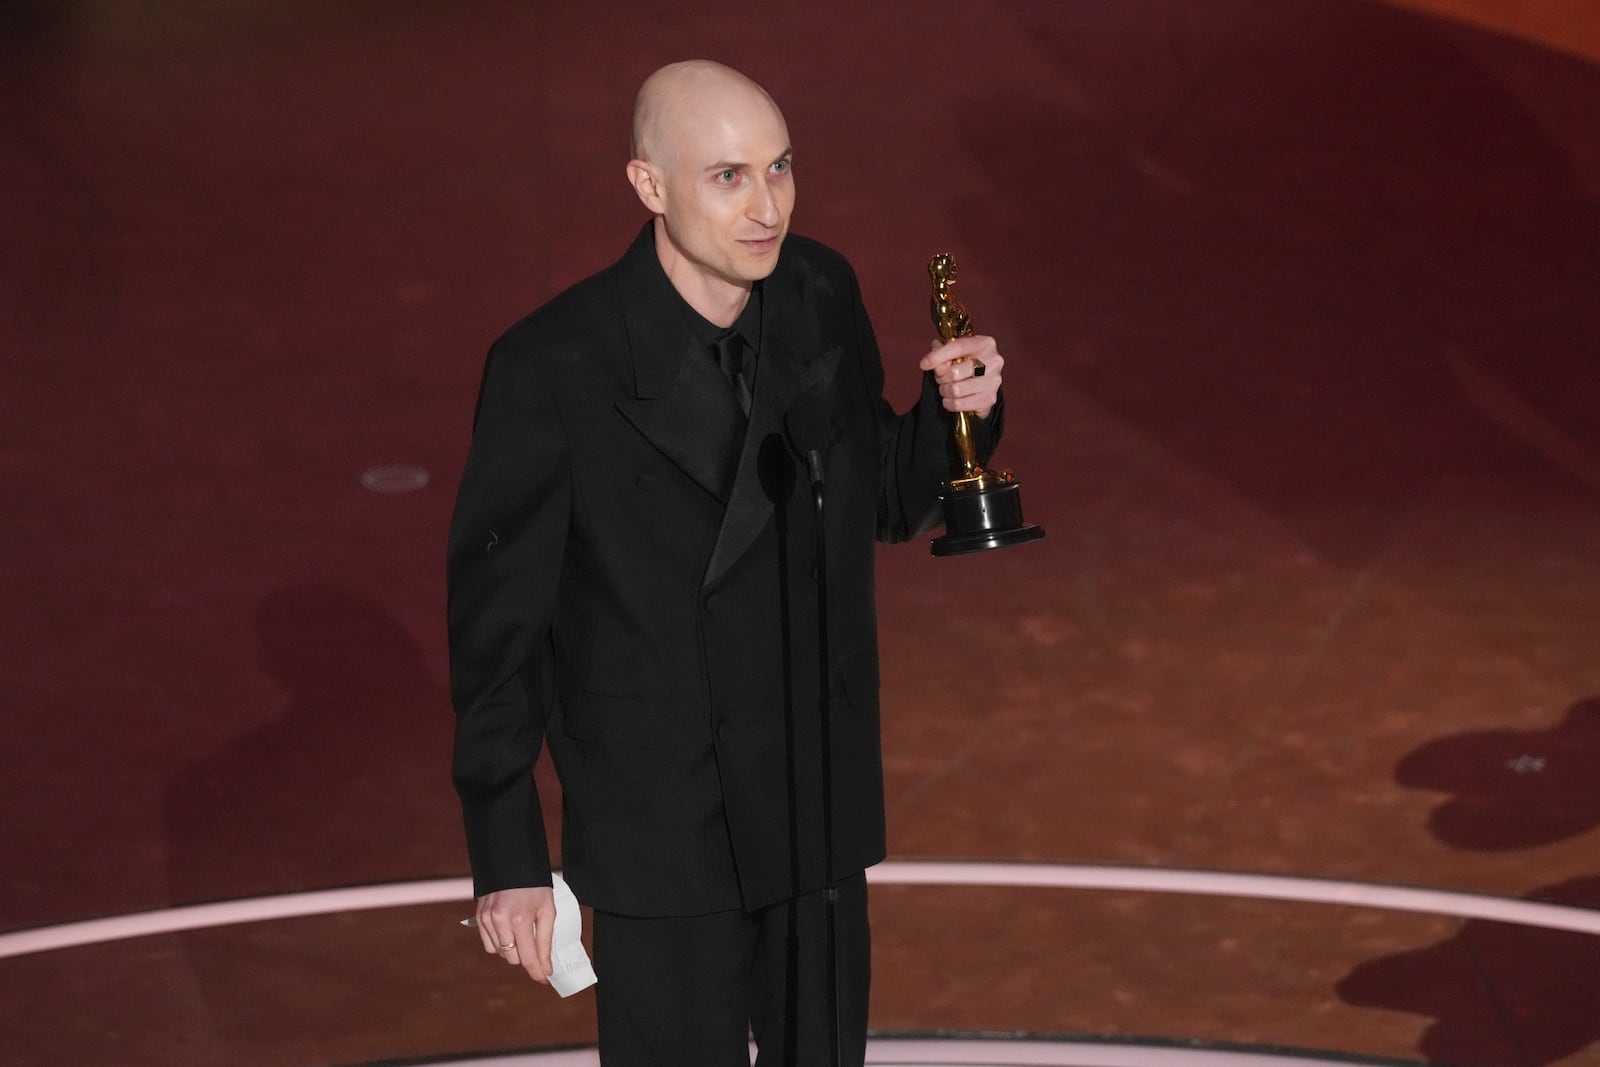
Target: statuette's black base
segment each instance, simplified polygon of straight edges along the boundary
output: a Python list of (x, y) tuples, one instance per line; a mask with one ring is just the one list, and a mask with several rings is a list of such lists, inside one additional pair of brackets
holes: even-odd
[(932, 541), (931, 550), (934, 556), (956, 555), (1020, 544), (1044, 538), (1045, 533), (1039, 525), (1023, 523), (1019, 483), (1014, 482), (983, 489), (953, 491), (942, 498), (946, 534)]

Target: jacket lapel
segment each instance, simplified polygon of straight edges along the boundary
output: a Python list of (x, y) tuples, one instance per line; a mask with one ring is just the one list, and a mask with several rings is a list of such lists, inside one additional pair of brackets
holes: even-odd
[(711, 356), (691, 337), (686, 341), (666, 278), (651, 276), (651, 270), (659, 274), (649, 225), (620, 264), (621, 310), (633, 362), (634, 398), (617, 401), (616, 408), (640, 433), (706, 491), (725, 504), (729, 499), (740, 457), (739, 441), (744, 431), (744, 415)]
[(730, 497), (702, 586), (714, 584), (751, 545), (770, 520), (775, 506), (761, 478), (761, 458), (766, 442), (775, 435), (785, 450), (784, 417), (795, 397), (809, 389), (822, 387), (832, 380), (842, 350), (836, 346), (825, 352), (821, 348), (820, 319), (813, 291), (805, 285), (801, 271), (787, 266), (790, 261), (780, 258), (779, 266), (764, 284), (761, 341), (751, 410)]

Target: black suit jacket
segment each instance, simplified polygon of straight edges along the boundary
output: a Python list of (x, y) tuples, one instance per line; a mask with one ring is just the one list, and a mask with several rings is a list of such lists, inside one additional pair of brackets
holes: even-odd
[(510, 329), (490, 350), (448, 546), (452, 698), (458, 715), (453, 776), (462, 801), (476, 893), (549, 882), (550, 863), (530, 767), (547, 739), (563, 786), (563, 866), (581, 901), (632, 915), (695, 914), (728, 904), (730, 847), (738, 871), (733, 900), (753, 909), (823, 884), (815, 524), (809, 481), (784, 435), (784, 414), (801, 393), (814, 391), (827, 412), (826, 482), (836, 876), (860, 870), (885, 856), (874, 592), (874, 540), (903, 540), (930, 524), (949, 465), (949, 427), (930, 377), (915, 408), (897, 417), (883, 401), (881, 358), (852, 271), (840, 255), (803, 237), (788, 236), (775, 271), (764, 283), (760, 353), (747, 427), (712, 357), (691, 338), (656, 255), (649, 224), (621, 261), (564, 293)]

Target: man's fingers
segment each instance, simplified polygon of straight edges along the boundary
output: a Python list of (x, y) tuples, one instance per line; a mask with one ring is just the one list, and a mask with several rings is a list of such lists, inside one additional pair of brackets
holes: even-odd
[(551, 972), (551, 939), (555, 916), (554, 900), (551, 888), (547, 886), (513, 889), (488, 894), (478, 900), (477, 925), (485, 951), (498, 955), (507, 963), (522, 967), (535, 979), (545, 982)]
[(537, 941), (538, 933), (529, 933), (529, 944), (535, 946), (526, 950), (520, 945), (505, 956), (507, 962), (521, 967), (531, 978), (541, 983), (547, 983), (551, 969), (546, 962), (541, 962)]
[(965, 337), (956, 338), (946, 343), (935, 341), (921, 362), (924, 370), (936, 370), (940, 365), (975, 358), (988, 362), (990, 354), (998, 352), (994, 338), (984, 335), (972, 335)]
[(537, 917), (530, 935), (532, 949), (523, 964), (530, 976), (541, 982), (545, 982), (553, 971), (552, 952), (553, 934), (555, 919), (554, 909), (552, 907), (547, 910), (543, 909), (536, 913)]
[(503, 956), (514, 956), (518, 948), (518, 941), (515, 934), (510, 932), (508, 928), (506, 933), (493, 935), (487, 939), (487, 951)]
[(520, 947), (514, 944), (510, 948), (500, 949), (499, 953), (505, 962), (514, 966), (521, 965)]
[(937, 345), (920, 361), (921, 370), (932, 371), (941, 385), (976, 377), (997, 376), (1004, 362), (992, 338), (975, 336), (956, 339), (944, 345)]
[(998, 372), (999, 358), (996, 353), (993, 369), (987, 367), (984, 374), (976, 375), (966, 368), (961, 369), (961, 377), (951, 376), (949, 380), (939, 379), (938, 389), (945, 409), (952, 412), (963, 411), (974, 414), (981, 418), (987, 417), (997, 400), (1002, 380)]
[(554, 921), (553, 909), (536, 908), (530, 913), (518, 913), (513, 919), (517, 944), (516, 954), (507, 960), (522, 967), (532, 978), (542, 983), (547, 981), (551, 968), (549, 964), (550, 944)]
[(491, 896), (480, 899), (477, 911), (477, 929), (486, 953), (504, 955), (516, 948), (516, 937), (511, 909), (498, 905)]
[(548, 956), (549, 929), (554, 921), (539, 922), (532, 914), (520, 913), (512, 916), (511, 948), (502, 950), (502, 955), (507, 963), (522, 967), (532, 978), (545, 983), (550, 970), (547, 964)]
[[(512, 939), (497, 946), (496, 951), (507, 964), (521, 967), (533, 978), (542, 983), (547, 981), (550, 970), (548, 963), (548, 948), (540, 949), (541, 939), (548, 941), (541, 933), (539, 924), (534, 924), (531, 928), (519, 933)], [(541, 963), (541, 955), (545, 961)]]
[(947, 410), (986, 411), (996, 402), (1002, 379), (1000, 371), (1004, 361), (995, 353), (993, 364), (983, 364), (983, 374), (978, 374), (970, 363), (954, 367), (950, 373), (936, 378), (940, 395)]
[(954, 364), (948, 368), (958, 380), (974, 378), (999, 377), (1005, 362), (1002, 355), (996, 350), (989, 350), (978, 355)]
[(967, 383), (961, 392), (967, 393), (997, 385), (1005, 362), (998, 353), (993, 353), (985, 360), (971, 359), (954, 362), (937, 370), (935, 377), (942, 387), (960, 383)]
[(491, 954), (498, 954), (499, 950), (493, 924), (489, 912), (490, 911), (485, 898), (478, 901), (474, 924), (485, 952)]

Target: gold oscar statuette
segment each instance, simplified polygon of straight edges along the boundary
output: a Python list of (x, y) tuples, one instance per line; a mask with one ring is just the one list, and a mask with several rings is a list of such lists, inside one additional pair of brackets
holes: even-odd
[[(1035, 541), (1045, 536), (1040, 526), (1023, 522), (1019, 485), (1010, 471), (988, 471), (978, 462), (975, 420), (966, 412), (955, 412), (953, 422), (955, 462), (942, 499), (945, 534), (931, 542), (932, 553), (937, 556), (956, 555)], [(927, 267), (932, 284), (930, 311), (941, 341), (947, 342), (974, 333), (967, 311), (951, 292), (957, 276), (954, 257), (942, 252), (931, 259)], [(983, 364), (976, 363), (974, 376), (983, 374)]]

